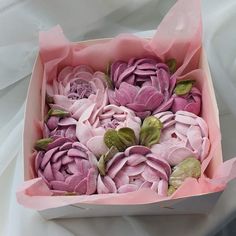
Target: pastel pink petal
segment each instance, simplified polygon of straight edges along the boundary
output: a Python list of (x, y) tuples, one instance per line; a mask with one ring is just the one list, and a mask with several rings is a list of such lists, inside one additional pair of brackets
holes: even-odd
[[(156, 181), (154, 181), (151, 186), (151, 190), (156, 191), (154, 192), (158, 192), (158, 188), (159, 182), (160, 180)], [(162, 179), (161, 181), (163, 181)]]
[(52, 157), (51, 161), (53, 162), (57, 162), (59, 158), (60, 158), (66, 154), (67, 152), (67, 150), (63, 151), (59, 151), (55, 153)]
[(59, 105), (67, 110), (69, 110), (73, 103), (73, 102), (66, 97), (67, 96), (61, 95), (55, 95), (53, 96), (54, 102), (55, 104)]
[(163, 95), (161, 93), (157, 92), (153, 94), (153, 96), (152, 94), (148, 100), (147, 99), (146, 106), (147, 106), (149, 110), (154, 110), (160, 106), (160, 105), (163, 101)]
[(174, 98), (173, 103), (171, 109), (174, 113), (175, 113), (180, 110), (184, 110), (184, 109), (187, 104), (187, 99), (182, 97), (178, 97), (178, 96)]
[(161, 60), (157, 58), (155, 60), (151, 58), (147, 58), (137, 59), (134, 58), (129, 60), (134, 63), (134, 65), (138, 66), (139, 65), (145, 64), (147, 63), (152, 65), (156, 65), (157, 61)]
[(86, 125), (82, 122), (79, 121), (77, 124), (76, 129), (76, 135), (80, 142), (84, 144), (90, 139), (94, 136), (93, 133), (92, 129), (90, 125)]
[(116, 176), (114, 179), (114, 181), (116, 185), (117, 188), (121, 187), (121, 186), (129, 183), (129, 178), (126, 172), (121, 170)]
[(197, 125), (197, 122), (195, 118), (194, 120), (194, 118), (190, 116), (182, 115), (176, 113), (175, 119), (176, 121), (184, 124), (193, 125)]
[(134, 72), (134, 74), (140, 76), (144, 77), (149, 76), (156, 75), (156, 71), (154, 70), (144, 70), (136, 69)]
[(180, 132), (176, 131), (175, 134), (178, 139), (179, 139), (185, 144), (189, 141), (186, 135), (181, 134)]
[(89, 150), (93, 153), (95, 154), (93, 155), (99, 156), (107, 152), (108, 150), (108, 149), (103, 140), (103, 136), (96, 136), (88, 140), (88, 142), (86, 144)]
[(109, 167), (108, 174), (112, 179), (113, 179), (119, 171), (123, 168), (127, 161), (127, 158), (124, 158), (119, 161), (114, 163), (113, 164), (110, 168)]
[(68, 188), (69, 190), (67, 191), (74, 191), (75, 186), (77, 186), (83, 179), (83, 175), (79, 173), (76, 173), (76, 174), (69, 176), (66, 180), (67, 185), (68, 183)]
[(162, 179), (168, 180), (168, 177), (166, 172), (164, 168), (157, 163), (153, 161), (149, 160), (146, 162), (148, 166), (153, 167), (151, 168), (155, 169), (157, 175)]
[(158, 195), (165, 197), (167, 196), (168, 186), (168, 182), (164, 180), (160, 180), (158, 184)]
[(142, 175), (142, 176), (146, 181), (151, 182), (158, 181), (160, 179), (160, 175), (159, 177), (158, 172), (156, 172), (156, 170), (148, 166), (146, 166), (144, 170), (141, 175)]
[(47, 122), (47, 126), (50, 130), (54, 130), (58, 125), (59, 120), (60, 118), (55, 116), (51, 116), (51, 118), (50, 116)]
[(204, 137), (203, 140), (202, 145), (202, 149), (200, 157), (201, 157), (201, 162), (206, 158), (209, 152), (210, 148), (210, 142), (208, 138)]
[(135, 75), (133, 75), (135, 74), (131, 75), (127, 78), (125, 80), (126, 82), (132, 85), (135, 83)]
[(151, 115), (151, 112), (150, 111), (138, 112), (136, 110), (135, 114), (142, 119), (146, 118), (146, 117)]
[(131, 66), (127, 68), (119, 75), (117, 82), (116, 80), (116, 85), (119, 87), (121, 83), (122, 82), (134, 72), (136, 68), (136, 66)]
[(160, 82), (160, 85), (162, 93), (165, 91), (168, 91), (169, 87), (169, 79), (170, 79), (169, 75), (167, 71), (161, 68), (161, 70), (160, 68), (157, 72), (157, 76)]
[(136, 86), (131, 85), (125, 82), (122, 82), (120, 86), (119, 90), (123, 92), (126, 92), (129, 101), (133, 101), (135, 98), (139, 90)]
[(128, 94), (123, 94), (127, 92), (125, 90), (125, 92), (121, 90), (117, 90), (116, 89), (115, 94), (116, 101), (118, 101), (120, 105), (124, 105), (124, 106), (128, 103), (132, 101), (129, 100), (129, 96), (124, 96)]
[(118, 193), (124, 193), (133, 192), (138, 190), (138, 186), (133, 184), (128, 184), (124, 185), (119, 188), (118, 189)]
[(147, 181), (144, 181), (142, 185), (141, 184), (140, 189), (146, 188), (150, 188), (152, 185), (153, 184)]
[(68, 152), (67, 155), (71, 157), (78, 157), (87, 158), (87, 154), (82, 151), (75, 148), (71, 148)]
[(76, 125), (77, 123), (77, 121), (71, 117), (66, 118), (60, 119), (60, 121), (58, 123), (59, 126), (65, 126)]
[(84, 71), (80, 71), (76, 73), (75, 72), (74, 77), (76, 77), (75, 81), (76, 80), (78, 80), (78, 79), (90, 82), (93, 78), (93, 75), (89, 72)]
[(95, 169), (91, 168), (90, 169), (88, 173), (87, 180), (87, 190), (86, 194), (89, 195), (95, 193), (97, 188), (97, 183), (96, 185), (98, 173)]
[(47, 184), (49, 188), (51, 188), (51, 184), (50, 183), (45, 177), (43, 173), (39, 168), (37, 172), (39, 178), (40, 176), (46, 184)]
[(36, 173), (40, 167), (41, 161), (42, 163), (43, 156), (43, 152), (39, 151), (36, 156), (35, 159), (35, 167)]
[(59, 170), (61, 168), (62, 162), (60, 158), (57, 162), (52, 163), (52, 168), (56, 170)]
[(168, 162), (165, 160), (161, 158), (159, 158), (155, 155), (153, 154), (149, 154), (145, 157), (147, 157), (147, 159), (157, 163), (159, 165), (164, 168), (168, 176), (171, 174), (171, 168)]
[(99, 175), (98, 174), (97, 189), (98, 194), (105, 194), (109, 193), (109, 190), (105, 185), (103, 181), (103, 178)]
[(150, 63), (144, 63), (137, 65), (137, 69), (142, 70), (156, 70), (157, 69), (155, 65)]
[(126, 70), (127, 66), (127, 64), (123, 62), (119, 62), (119, 64), (117, 63), (118, 64), (114, 64), (114, 66), (111, 66), (111, 70), (112, 74), (110, 75), (112, 75), (112, 79), (114, 83), (117, 88), (119, 87), (118, 80), (119, 80), (119, 76)]
[(204, 137), (208, 137), (208, 127), (206, 123), (201, 117), (197, 117), (196, 120), (201, 129), (202, 136)]
[(164, 63), (157, 63), (156, 66), (158, 69), (162, 69), (161, 68), (166, 70), (167, 72), (169, 69), (169, 67)]
[(72, 147), (72, 143), (71, 142), (67, 142), (65, 143), (59, 148), (60, 150), (61, 151), (70, 149)]
[(153, 114), (154, 114), (165, 111), (169, 110), (171, 107), (173, 102), (173, 98), (171, 96), (171, 98), (167, 100), (167, 101), (162, 103), (156, 110), (154, 110)]
[(127, 164), (130, 166), (135, 166), (141, 163), (146, 161), (147, 159), (146, 157), (140, 154), (133, 154), (129, 156), (128, 157)]
[[(159, 117), (160, 121), (163, 123), (171, 121), (174, 117), (174, 114), (173, 113), (169, 113), (161, 117)], [(156, 115), (154, 116), (158, 118), (158, 116)]]
[(177, 115), (188, 116), (189, 117), (196, 118), (197, 120), (198, 116), (196, 114), (186, 111), (181, 111), (183, 110), (179, 111), (175, 114)]
[(87, 72), (93, 74), (93, 70), (90, 66), (84, 65), (79, 65), (73, 68), (73, 73), (82, 72)]
[(50, 162), (49, 161), (45, 168), (43, 172), (44, 177), (49, 181), (51, 181), (55, 179), (55, 177), (54, 177)]
[(85, 177), (79, 184), (75, 186), (74, 191), (80, 195), (82, 195), (86, 194), (87, 190), (87, 180)]
[(65, 177), (64, 176), (61, 172), (56, 169), (52, 168), (54, 179), (60, 181), (65, 181)]
[(193, 149), (197, 151), (201, 149), (202, 141), (201, 131), (199, 127), (197, 126), (190, 126), (187, 132), (187, 137), (190, 144)]
[(125, 166), (123, 169), (124, 172), (127, 173), (128, 176), (136, 176), (140, 174), (144, 171), (145, 167), (145, 165), (143, 164), (138, 164), (140, 165), (132, 166)]
[(144, 146), (139, 145), (135, 145), (135, 146), (130, 147), (125, 150), (125, 155), (128, 156), (129, 156), (133, 154), (139, 154), (144, 156), (151, 152), (150, 149)]
[(194, 152), (193, 152), (189, 149), (185, 147), (178, 147), (174, 149), (173, 149), (169, 154), (167, 158), (168, 161), (170, 165), (174, 166), (177, 165), (184, 160), (189, 157), (194, 157), (196, 156)]
[(76, 133), (76, 127), (75, 126), (71, 126), (67, 128), (65, 132), (65, 137), (67, 137), (73, 140), (77, 140)]
[(64, 68), (60, 71), (60, 72), (57, 79), (59, 81), (63, 81), (65, 77), (69, 74), (73, 72), (73, 67), (72, 66), (68, 66)]
[(120, 152), (116, 154), (112, 159), (108, 161), (106, 167), (106, 171), (108, 171), (113, 164), (120, 162), (121, 159), (125, 157), (123, 152)]
[(176, 131), (177, 131), (183, 135), (186, 135), (189, 127), (188, 125), (177, 122), (175, 125), (175, 127)]
[[(92, 104), (94, 103), (88, 99), (84, 98), (84, 99), (77, 100), (70, 108), (70, 112), (72, 113), (73, 118), (76, 118), (74, 119), (79, 120), (82, 115), (85, 111), (86, 110), (91, 106), (93, 105), (92, 109), (93, 109), (95, 105), (96, 104)], [(92, 115), (90, 114), (92, 113), (88, 114), (88, 116)], [(92, 112), (94, 110), (90, 111)], [(86, 112), (88, 112), (87, 110)], [(85, 119), (87, 119), (86, 117)]]
[(173, 75), (170, 79), (169, 89), (169, 93), (172, 94), (176, 84), (176, 80), (177, 80), (175, 75)]
[[(142, 112), (147, 110), (148, 109), (144, 104), (130, 103), (131, 104), (127, 104), (126, 106), (131, 109), (135, 111), (136, 112)], [(150, 111), (147, 112), (150, 113)]]
[(68, 189), (68, 185), (64, 182), (56, 180), (54, 181), (49, 182), (51, 183), (52, 189), (62, 191), (67, 191), (65, 192), (70, 191)]
[[(150, 86), (144, 86), (146, 87), (142, 87), (139, 91), (135, 98), (134, 102), (138, 104), (146, 104), (151, 96), (156, 93), (158, 93), (159, 94), (154, 87)], [(160, 95), (161, 97), (161, 94)]]
[(58, 148), (60, 147), (65, 143), (71, 142), (72, 140), (68, 138), (63, 137), (56, 139), (56, 140), (49, 144), (48, 145), (47, 150), (48, 150), (52, 149), (56, 147)]
[(48, 138), (50, 135), (50, 131), (46, 124), (44, 122), (43, 129), (43, 136), (44, 138)]
[(62, 160), (62, 165), (66, 165), (66, 164), (74, 162), (74, 159), (68, 156), (63, 156), (61, 160)]
[(92, 165), (88, 162), (90, 161), (84, 160), (83, 159), (80, 161), (80, 165), (77, 166), (79, 167), (77, 167), (80, 173), (84, 175), (85, 176), (87, 176), (88, 173), (91, 166)]
[(109, 191), (109, 193), (116, 193), (117, 191), (117, 189), (115, 183), (110, 176), (106, 175), (108, 176), (104, 176), (103, 179), (103, 181), (105, 185)]
[(46, 152), (43, 157), (42, 160), (40, 167), (42, 169), (46, 168), (45, 167), (51, 159), (53, 155), (57, 152), (59, 148), (57, 147), (54, 148)]

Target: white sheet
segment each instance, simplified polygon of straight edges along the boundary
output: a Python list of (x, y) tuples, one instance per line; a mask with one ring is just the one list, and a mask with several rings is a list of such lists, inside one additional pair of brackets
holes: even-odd
[[(83, 235), (87, 236), (100, 235), (131, 235), (143, 236), (158, 235), (209, 235), (216, 232), (236, 216), (236, 201), (234, 200), (236, 192), (236, 181), (232, 182), (222, 196), (216, 206), (208, 216), (154, 216), (132, 217), (119, 217), (46, 221), (36, 212), (24, 208), (18, 205), (15, 198), (15, 189), (23, 182), (22, 137), (24, 103), (29, 79), (37, 47), (37, 32), (42, 29), (46, 29), (56, 24), (61, 24), (67, 36), (72, 40), (76, 41), (87, 38), (96, 38), (115, 35), (120, 32), (135, 32), (150, 29), (154, 29), (168, 9), (175, 2), (171, 0), (124, 0), (120, 1), (110, 0), (65, 1), (61, 0), (28, 1), (12, 0), (0, 0), (0, 109), (1, 113), (0, 120), (0, 184), (1, 188), (0, 201), (0, 235), (9, 236), (26, 236), (30, 235), (39, 236), (56, 235), (60, 236)], [(235, 74), (236, 70), (236, 32), (235, 28), (236, 16), (236, 0), (223, 1), (209, 0), (203, 0), (204, 44), (206, 48), (216, 89), (220, 108), (224, 158), (227, 159), (236, 155), (236, 130), (234, 113), (236, 114)], [(145, 36), (151, 35), (153, 31), (138, 33)]]

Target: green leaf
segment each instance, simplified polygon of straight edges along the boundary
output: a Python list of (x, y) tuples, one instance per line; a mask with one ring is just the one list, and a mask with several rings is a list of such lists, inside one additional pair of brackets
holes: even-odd
[(177, 84), (174, 90), (174, 93), (179, 96), (185, 95), (189, 93), (191, 91), (193, 84), (196, 81), (192, 80), (184, 80), (177, 82)]
[(196, 178), (196, 179), (200, 177), (201, 173), (201, 164), (199, 160), (198, 160), (194, 157), (188, 157), (173, 168), (173, 171), (171, 175), (170, 174), (169, 183), (170, 185), (177, 189), (183, 183), (185, 179), (189, 177)]
[(159, 142), (160, 137), (161, 133), (161, 129), (163, 128), (163, 124), (162, 123), (159, 119), (154, 116), (150, 116), (144, 119), (140, 132), (140, 144), (144, 146), (150, 147), (155, 144)]
[(55, 116), (63, 118), (71, 115), (70, 114), (70, 113), (66, 111), (59, 109), (50, 109), (48, 112), (48, 117), (53, 116)]
[(40, 139), (36, 141), (34, 148), (38, 151), (45, 151), (47, 148), (48, 144), (52, 142), (54, 140), (51, 138), (43, 138), (45, 139)]
[(177, 62), (176, 59), (172, 58), (170, 60), (169, 58), (166, 62), (166, 63), (169, 68), (170, 73), (173, 74), (176, 70), (177, 66)]
[(110, 89), (114, 90), (114, 86), (112, 81), (109, 75), (110, 75), (110, 69), (111, 63), (108, 63), (107, 67), (106, 68), (106, 73), (104, 79), (105, 79), (107, 84)]
[(114, 146), (120, 151), (124, 151), (126, 149), (126, 145), (121, 141), (118, 135), (118, 132), (116, 130), (112, 129), (108, 129), (104, 135), (104, 142), (108, 148), (112, 148), (110, 147)]
[(172, 195), (176, 190), (173, 186), (169, 186), (167, 193), (168, 196)]
[(134, 131), (130, 128), (126, 127), (119, 129), (117, 132), (119, 138), (122, 143), (127, 147), (132, 146), (136, 144), (136, 139)]
[(99, 171), (102, 176), (104, 176), (106, 173), (106, 163), (111, 159), (119, 152), (117, 148), (114, 146), (112, 146), (108, 151), (107, 153), (101, 156), (98, 162), (97, 166)]

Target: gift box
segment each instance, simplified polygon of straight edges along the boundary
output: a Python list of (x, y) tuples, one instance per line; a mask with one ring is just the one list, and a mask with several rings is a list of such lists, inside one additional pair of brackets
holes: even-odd
[[(80, 217), (135, 215), (193, 214), (204, 214), (209, 212), (216, 202), (229, 180), (235, 177), (234, 171), (235, 159), (223, 163), (220, 139), (219, 116), (215, 95), (206, 55), (201, 43), (201, 18), (199, 0), (180, 0), (168, 13), (158, 28), (153, 38), (149, 39), (140, 38), (130, 35), (121, 35), (112, 39), (100, 39), (71, 43), (65, 38), (60, 27), (56, 27), (49, 31), (40, 33), (40, 51), (34, 66), (27, 97), (23, 143), (24, 149), (24, 163), (25, 183), (17, 193), (17, 198), (20, 204), (39, 211), (46, 219)], [(157, 56), (165, 61), (170, 58), (175, 58), (177, 62), (177, 69), (175, 73), (177, 79), (182, 80), (194, 78), (202, 94), (202, 102), (201, 115), (208, 125), (209, 138), (211, 147), (207, 157), (202, 161), (200, 178), (187, 178), (181, 186), (170, 196), (159, 197), (152, 189), (141, 189), (135, 192), (82, 195), (78, 196), (53, 195), (41, 177), (37, 176), (34, 169), (35, 155), (33, 151), (36, 141), (42, 137), (42, 124), (45, 118), (45, 110), (46, 86), (47, 82), (54, 79), (62, 68), (69, 65), (74, 66), (81, 64), (89, 65), (96, 70), (104, 71), (108, 63), (115, 60), (127, 61), (134, 57), (139, 58)]]

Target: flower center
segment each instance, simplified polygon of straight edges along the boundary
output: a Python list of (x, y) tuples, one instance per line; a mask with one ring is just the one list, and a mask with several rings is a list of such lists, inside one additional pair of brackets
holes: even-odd
[(115, 129), (120, 123), (120, 121), (116, 120), (118, 119), (113, 118), (112, 119), (108, 121), (109, 120), (102, 120), (101, 122), (101, 126), (106, 129), (110, 129), (108, 128), (112, 129)]
[(83, 99), (84, 98), (88, 98), (91, 94), (95, 94), (95, 92), (92, 87), (90, 83), (81, 79), (79, 79), (72, 81), (70, 84), (70, 90), (67, 96), (68, 96), (68, 98), (75, 100)]

